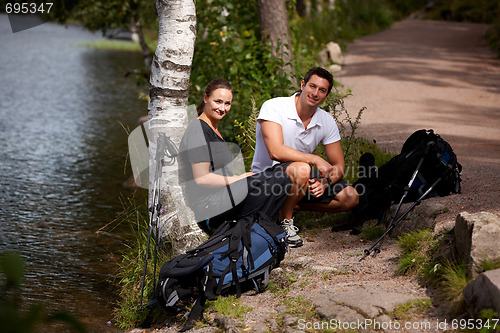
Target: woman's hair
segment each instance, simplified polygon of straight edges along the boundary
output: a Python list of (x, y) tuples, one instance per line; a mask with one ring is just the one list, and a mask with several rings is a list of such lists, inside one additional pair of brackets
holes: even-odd
[(212, 92), (216, 90), (221, 88), (230, 90), (233, 95), (234, 93), (233, 88), (229, 82), (226, 79), (222, 78), (217, 78), (215, 79), (214, 79), (206, 85), (203, 98), (202, 98), (200, 103), (197, 108), (197, 112), (198, 116), (202, 114), (205, 106), (204, 98), (205, 94), (208, 98), (210, 96)]

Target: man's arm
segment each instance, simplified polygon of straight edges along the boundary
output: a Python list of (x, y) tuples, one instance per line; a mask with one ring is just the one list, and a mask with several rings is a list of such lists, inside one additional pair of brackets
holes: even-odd
[(319, 156), (313, 154), (305, 153), (284, 145), (284, 142), (282, 128), (280, 124), (271, 121), (259, 120), (260, 122), (262, 136), (269, 155), (271, 159), (281, 162), (304, 162), (316, 166), (320, 172), (321, 177), (325, 177), (332, 173), (333, 169), (332, 165)]
[(332, 171), (329, 177), (333, 184), (334, 183), (343, 178), (345, 170), (345, 164), (343, 152), (340, 141), (336, 141), (338, 142), (331, 143), (324, 146), (325, 151), (327, 159), (332, 166)]

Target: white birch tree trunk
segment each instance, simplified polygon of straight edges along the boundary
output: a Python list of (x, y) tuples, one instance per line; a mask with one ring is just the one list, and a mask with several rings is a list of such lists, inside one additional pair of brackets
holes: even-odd
[[(162, 132), (178, 146), (188, 122), (187, 115), (189, 80), (192, 63), (196, 33), (196, 13), (194, 0), (155, 0), (159, 18), (159, 32), (158, 43), (151, 68), (149, 103), (148, 107), (150, 130), (153, 134), (149, 146), (149, 198), (151, 203), (155, 178), (156, 154), (156, 145), (158, 133)], [(205, 235), (195, 222), (194, 216), (191, 210), (186, 206), (182, 190), (179, 184), (177, 170), (178, 166), (176, 162), (173, 166), (164, 166), (160, 186), (161, 193), (160, 202), (162, 206), (160, 217), (160, 240), (170, 240), (174, 255), (178, 255), (200, 244)]]

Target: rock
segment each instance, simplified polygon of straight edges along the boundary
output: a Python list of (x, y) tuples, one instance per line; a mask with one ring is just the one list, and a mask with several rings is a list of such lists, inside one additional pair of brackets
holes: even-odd
[(326, 66), (330, 63), (329, 59), (328, 52), (326, 49), (326, 48), (319, 51), (318, 56), (318, 61), (321, 67), (325, 67)]
[(294, 271), (302, 269), (302, 270), (306, 269), (310, 269), (315, 271), (324, 273), (325, 272), (338, 272), (338, 269), (332, 266), (325, 266), (316, 264), (314, 259), (310, 257), (304, 256), (305, 257), (300, 257), (289, 260), (286, 260), (281, 263), (281, 266), (285, 268), (292, 268)]
[(291, 315), (285, 315), (283, 319), (283, 324), (285, 328), (288, 327), (292, 327), (296, 326), (297, 322), (298, 322), (299, 318), (296, 317)]
[(483, 269), (483, 262), (487, 261), (492, 263), (500, 261), (500, 246), (497, 245), (500, 238), (500, 218), (495, 214), (487, 212), (481, 212), (473, 214), (462, 212), (457, 216), (455, 228), (455, 242), (458, 254), (465, 262), (469, 273), (472, 278), (478, 275)]
[(291, 259), (282, 261), (281, 266), (286, 267), (291, 267), (295, 269), (301, 269), (305, 268), (314, 263), (314, 259), (310, 257), (306, 256), (302, 256), (295, 258)]
[(342, 69), (340, 65), (344, 65), (344, 60), (340, 46), (336, 43), (332, 41), (327, 44), (318, 54), (318, 59), (320, 66), (325, 67), (329, 64), (333, 63), (335, 67), (329, 66), (329, 70), (336, 72)]
[(365, 318), (354, 310), (348, 307), (340, 305), (333, 304), (330, 298), (326, 296), (317, 296), (311, 300), (316, 307), (316, 310), (321, 317), (328, 320), (335, 319), (342, 322), (351, 322), (364, 321)]
[(272, 319), (270, 320), (268, 320), (269, 326), (271, 332), (276, 332), (280, 331), (280, 326), (277, 321), (278, 320)]
[(328, 66), (327, 69), (328, 70), (333, 74), (333, 73), (337, 73), (341, 71), (342, 69), (342, 67), (341, 66), (337, 64), (335, 64)]
[(375, 285), (365, 284), (357, 284), (348, 286), (329, 289), (320, 294), (312, 295), (310, 299), (316, 307), (316, 309), (323, 318), (331, 319), (335, 319), (346, 322), (352, 322), (366, 318), (374, 318), (383, 314), (392, 312), (399, 305), (418, 298), (413, 295), (387, 291)]
[(230, 317), (217, 314), (215, 318), (215, 321), (220, 328), (225, 332), (230, 333), (236, 333), (241, 331), (238, 327), (238, 321)]
[(473, 314), (477, 316), (484, 309), (492, 309), (499, 313), (500, 313), (500, 269), (492, 270), (480, 274), (464, 288), (463, 293), (466, 305)]
[(251, 326), (251, 328), (252, 332), (257, 333), (265, 333), (269, 332), (269, 328), (263, 323), (257, 323)]
[(330, 61), (336, 64), (343, 65), (344, 61), (341, 49), (339, 45), (334, 42), (330, 42), (326, 45), (326, 49), (328, 53)]
[[(421, 204), (414, 207), (398, 224), (393, 230), (391, 235), (398, 237), (404, 234), (413, 232), (418, 230), (429, 229), (434, 229), (436, 222), (436, 217), (447, 209), (445, 206), (439, 203), (433, 202), (432, 200), (424, 201)], [(389, 211), (384, 222), (388, 224), (398, 205), (392, 205)], [(412, 203), (406, 203), (401, 206), (398, 214), (398, 218), (409, 209)]]

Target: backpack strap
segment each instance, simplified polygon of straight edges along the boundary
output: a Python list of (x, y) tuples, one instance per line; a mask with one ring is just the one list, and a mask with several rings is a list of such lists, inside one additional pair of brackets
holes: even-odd
[(237, 297), (241, 297), (241, 289), (237, 273), (237, 261), (244, 251), (245, 245), (244, 243), (242, 245), (242, 249), (243, 250), (239, 251), (240, 242), (243, 242), (250, 243), (250, 236), (247, 231), (249, 222), (249, 217), (245, 217), (245, 218), (238, 220), (234, 228), (229, 240), (228, 250), (221, 257), (229, 257), (230, 262), (220, 277), (217, 288), (217, 294), (221, 294), (225, 276), (230, 272), (232, 273), (232, 278), (237, 290)]
[(205, 271), (205, 274), (203, 284), (202, 282), (203, 287), (203, 291), (205, 295), (208, 300), (215, 300), (216, 298), (215, 294), (214, 292), (217, 286), (217, 284), (213, 274), (213, 263), (210, 263), (207, 267)]
[(184, 332), (189, 330), (193, 328), (197, 319), (201, 317), (206, 302), (206, 298), (204, 294), (200, 292), (200, 294), (195, 301), (188, 317), (188, 319), (185, 325), (179, 332)]
[[(228, 192), (231, 203), (233, 208), (236, 206), (232, 193), (230, 186), (227, 180), (227, 175), (226, 175), (224, 167), (221, 168), (226, 185), (226, 188)], [(208, 149), (210, 160), (210, 165), (213, 173), (214, 171), (215, 173), (214, 159), (213, 161), (212, 153), (210, 145), (210, 142), (207, 142)]]

